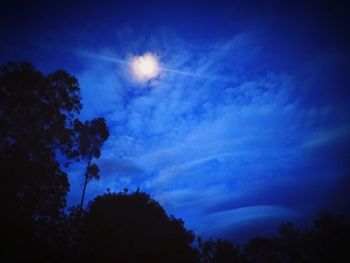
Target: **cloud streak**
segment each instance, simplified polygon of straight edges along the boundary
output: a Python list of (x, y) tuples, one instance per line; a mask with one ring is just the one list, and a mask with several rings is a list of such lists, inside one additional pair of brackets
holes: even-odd
[[(154, 51), (163, 65), (159, 77), (141, 87), (128, 81), (124, 67), (129, 65), (126, 59), (116, 59), (116, 57), (132, 57), (133, 50), (116, 55), (118, 50), (104, 50), (94, 53), (80, 53), (80, 59), (88, 65), (78, 76), (81, 81), (85, 110), (82, 115), (93, 116), (103, 115), (109, 124), (111, 137), (104, 147), (101, 166), (106, 175), (92, 190), (92, 195), (106, 189), (119, 190), (125, 187), (133, 188), (140, 187), (150, 193), (171, 213), (184, 218), (190, 228), (201, 232), (206, 229), (212, 234), (236, 228), (243, 222), (273, 221), (310, 216), (311, 212), (321, 209), (324, 195), (331, 199), (332, 193), (329, 189), (336, 185), (336, 181), (349, 171), (349, 166), (344, 162), (337, 162), (323, 153), (324, 145), (348, 136), (349, 119), (345, 116), (346, 98), (342, 105), (328, 103), (316, 105), (304, 99), (306, 95), (310, 96), (311, 85), (303, 91), (304, 83), (314, 83), (305, 76), (303, 80), (297, 71), (290, 71), (274, 68), (273, 63), (269, 64), (264, 53), (266, 42), (255, 35), (246, 33), (237, 35), (228, 40), (193, 46), (173, 36), (162, 35), (145, 40), (149, 44), (147, 51)], [(142, 40), (133, 43), (134, 50), (142, 50), (136, 46), (147, 45)], [(132, 42), (132, 33), (129, 38), (122, 34), (124, 42)], [(93, 92), (97, 85), (100, 89), (97, 94)]]

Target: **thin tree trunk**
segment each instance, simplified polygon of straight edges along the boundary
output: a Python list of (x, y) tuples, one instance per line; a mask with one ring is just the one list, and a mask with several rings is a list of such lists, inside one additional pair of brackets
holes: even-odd
[(91, 164), (92, 156), (90, 156), (88, 162), (85, 175), (85, 180), (83, 188), (81, 200), (80, 205), (80, 209), (82, 212), (83, 208), (84, 201), (86, 189), (88, 183), (89, 175), (89, 169)]

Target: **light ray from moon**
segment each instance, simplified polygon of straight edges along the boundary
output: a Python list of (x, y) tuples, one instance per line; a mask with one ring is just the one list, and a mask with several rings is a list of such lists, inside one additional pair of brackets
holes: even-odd
[(79, 50), (75, 52), (82, 56), (100, 60), (102, 60), (119, 64), (129, 65), (133, 70), (135, 75), (141, 80), (148, 80), (157, 77), (161, 71), (176, 74), (192, 77), (210, 80), (226, 81), (232, 81), (232, 80), (221, 77), (209, 75), (200, 74), (187, 71), (183, 71), (175, 69), (160, 66), (157, 58), (150, 53), (146, 53), (145, 55), (139, 56), (134, 57), (132, 61), (127, 61), (103, 55), (96, 54), (89, 52)]
[(125, 61), (120, 59), (118, 59), (111, 57), (103, 55), (96, 54), (89, 52), (78, 50), (76, 50), (76, 53), (79, 55), (86, 57), (95, 59), (100, 60), (111, 62), (119, 64), (125, 64), (130, 65), (130, 62)]

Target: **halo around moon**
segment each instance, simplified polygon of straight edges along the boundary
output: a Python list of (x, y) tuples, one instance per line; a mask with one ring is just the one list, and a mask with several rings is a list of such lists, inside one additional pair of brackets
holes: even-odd
[(132, 68), (133, 72), (137, 78), (138, 79), (142, 81), (147, 81), (156, 77), (159, 75), (159, 65), (157, 57), (151, 54), (151, 53), (147, 53), (141, 56), (136, 56), (132, 61)]

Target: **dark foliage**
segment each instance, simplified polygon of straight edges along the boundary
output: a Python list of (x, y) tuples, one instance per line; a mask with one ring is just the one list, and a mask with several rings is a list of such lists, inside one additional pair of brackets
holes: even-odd
[(316, 262), (350, 262), (350, 257), (348, 252), (350, 241), (350, 221), (344, 217), (338, 216), (329, 213), (325, 213), (315, 220), (313, 227), (311, 229), (303, 230), (296, 229), (291, 223), (285, 224), (280, 227), (280, 235), (276, 237), (261, 237), (252, 239), (245, 247), (245, 253), (250, 262)]
[(108, 139), (109, 135), (108, 129), (105, 122), (104, 118), (98, 118), (91, 121), (86, 121), (83, 123), (77, 120), (74, 124), (75, 131), (77, 131), (77, 138), (76, 155), (82, 159), (87, 161), (86, 170), (84, 176), (84, 182), (81, 199), (80, 205), (80, 209), (83, 209), (84, 199), (87, 185), (92, 179), (99, 180), (100, 178), (99, 169), (97, 165), (92, 163), (92, 158), (99, 158), (101, 154), (100, 150), (104, 142)]
[(67, 154), (70, 152), (73, 142), (73, 123), (82, 106), (80, 102), (80, 90), (77, 80), (64, 71), (57, 71), (46, 76), (36, 70), (31, 64), (23, 62), (22, 64), (8, 63), (0, 68), (0, 106), (1, 154), (9, 155), (8, 151), (13, 149), (27, 155), (30, 160), (40, 162), (44, 160), (51, 161), (54, 157), (54, 150), (60, 150)]
[(3, 237), (7, 240), (5, 248), (6, 253), (18, 259), (29, 260), (35, 255), (41, 255), (41, 245), (38, 240), (47, 238), (48, 231), (41, 232), (45, 225), (50, 224), (54, 221), (59, 221), (62, 215), (62, 210), (65, 206), (65, 197), (69, 187), (67, 176), (61, 169), (56, 157), (58, 150), (69, 158), (74, 141), (73, 123), (81, 108), (78, 81), (64, 71), (57, 71), (45, 76), (28, 63), (8, 63), (0, 68), (0, 165), (3, 187), (1, 202), (5, 212), (2, 217)]
[(156, 201), (151, 199), (147, 194), (139, 192), (135, 192), (131, 194), (123, 193), (108, 193), (104, 195), (96, 197), (89, 205), (88, 209), (84, 215), (84, 226), (78, 237), (77, 260), (81, 262), (195, 262), (196, 255), (195, 250), (190, 246), (194, 238), (193, 233), (185, 229), (182, 221), (173, 217), (169, 217), (164, 210)]
[(240, 250), (239, 247), (229, 242), (221, 240), (214, 241), (211, 239), (203, 242), (201, 238), (198, 238), (198, 247), (199, 257), (198, 259), (200, 263), (236, 263), (245, 262), (245, 259)]

